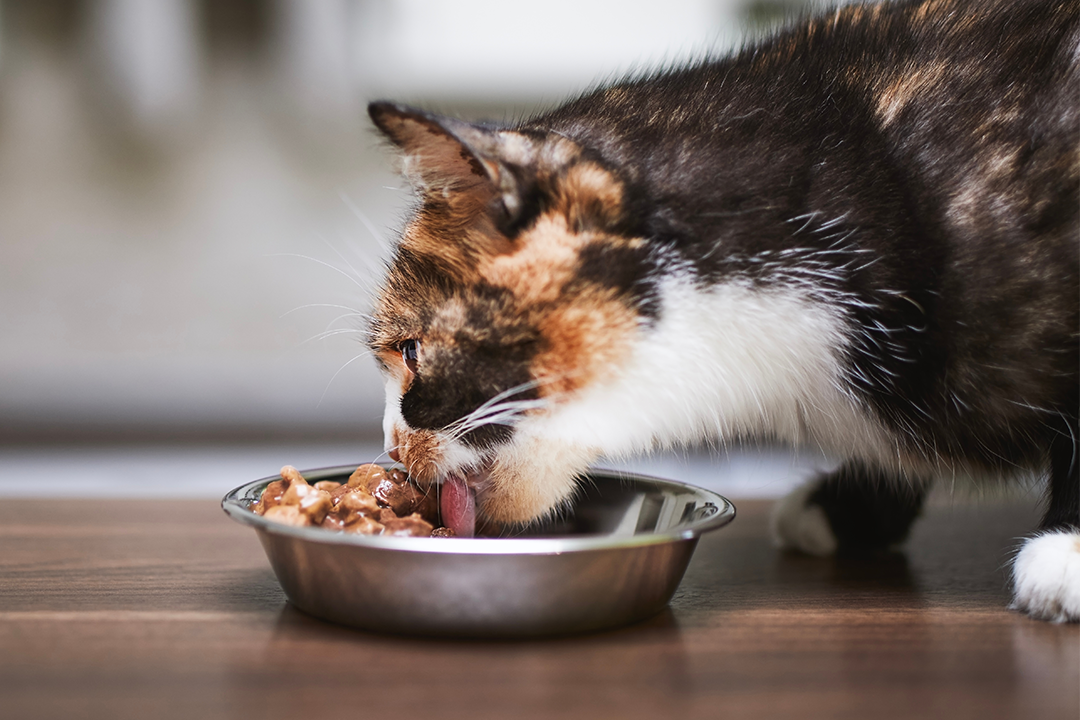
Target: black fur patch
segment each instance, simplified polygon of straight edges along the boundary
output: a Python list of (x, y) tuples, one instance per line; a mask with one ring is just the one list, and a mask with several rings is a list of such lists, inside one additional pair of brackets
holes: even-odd
[(820, 506), (825, 512), (841, 552), (857, 552), (886, 549), (905, 540), (912, 524), (921, 510), (926, 492), (926, 484), (919, 482), (909, 483), (857, 465), (847, 465), (822, 479), (806, 503)]
[(633, 247), (603, 242), (595, 242), (583, 247), (579, 253), (579, 262), (575, 279), (568, 284), (567, 292), (571, 293), (583, 283), (596, 285), (614, 290), (622, 297), (626, 298), (642, 317), (655, 321), (659, 313), (659, 303), (654, 275), (656, 268), (651, 248), (644, 246)]
[[(412, 428), (438, 430), (446, 429), (501, 393), (520, 387), (508, 400), (526, 400), (538, 397), (535, 388), (527, 387), (531, 377), (529, 363), (541, 346), (538, 332), (509, 307), (513, 297), (507, 290), (480, 283), (460, 295), (466, 304), (464, 324), (454, 333), (453, 342), (445, 346), (435, 345), (426, 346), (418, 374), (401, 400), (401, 411), (404, 419)], [(507, 439), (513, 431), (509, 423), (481, 425), (462, 436), (463, 441), (474, 446), (490, 445)]]

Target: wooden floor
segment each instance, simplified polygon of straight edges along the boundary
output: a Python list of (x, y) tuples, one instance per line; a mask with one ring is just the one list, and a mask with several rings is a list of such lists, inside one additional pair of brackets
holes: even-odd
[(1043, 624), (1009, 611), (1005, 564), (1014, 539), (1034, 526), (1033, 511), (1013, 505), (933, 507), (903, 554), (879, 559), (820, 560), (777, 553), (766, 539), (767, 502), (742, 502), (735, 523), (703, 540), (678, 594), (667, 611), (644, 624), (605, 634), (531, 642), (430, 641), (364, 634), (311, 619), (286, 604), (252, 531), (229, 521), (213, 501), (114, 501), (14, 500), (0, 504), (0, 717), (6, 718), (471, 718), (1007, 718), (1076, 720), (1080, 715), (1080, 627)]

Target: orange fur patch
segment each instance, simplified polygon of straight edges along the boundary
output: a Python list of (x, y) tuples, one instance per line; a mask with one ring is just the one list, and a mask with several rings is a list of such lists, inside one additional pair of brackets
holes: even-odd
[(622, 216), (623, 190), (622, 184), (608, 171), (598, 165), (588, 162), (581, 162), (569, 168), (559, 184), (555, 210), (565, 216), (572, 228), (580, 229), (597, 225), (602, 227), (614, 224)]
[(540, 382), (540, 394), (545, 395), (570, 393), (586, 385), (604, 368), (617, 366), (618, 355), (626, 350), (630, 336), (637, 326), (637, 314), (609, 290), (598, 286), (582, 288), (569, 297), (566, 286), (576, 278), (580, 250), (590, 243), (605, 242), (621, 244), (643, 241), (590, 233), (573, 233), (565, 216), (557, 210), (543, 215), (532, 228), (518, 239), (520, 249), (513, 253), (488, 259), (480, 268), (480, 273), (489, 284), (510, 290), (516, 299), (515, 304), (539, 329), (547, 350), (534, 359), (532, 369), (534, 378)]
[(546, 342), (546, 350), (535, 358), (532, 365), (533, 376), (539, 381), (541, 395), (548, 396), (571, 393), (589, 384), (597, 377), (620, 365), (620, 357), (627, 352), (632, 336), (638, 325), (635, 312), (608, 290), (597, 288), (579, 294), (572, 302), (561, 305), (545, 316), (540, 323), (540, 331)]
[(479, 267), (479, 273), (489, 284), (511, 290), (522, 306), (553, 302), (558, 299), (566, 283), (573, 277), (578, 258), (578, 253), (587, 241), (587, 236), (572, 232), (565, 217), (549, 213), (539, 218), (533, 226), (518, 238), (516, 252), (490, 257)]

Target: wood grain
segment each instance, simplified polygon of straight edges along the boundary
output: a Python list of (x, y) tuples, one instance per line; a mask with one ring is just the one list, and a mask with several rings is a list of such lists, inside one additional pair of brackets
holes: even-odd
[(1005, 565), (1014, 539), (1033, 528), (1036, 515), (1024, 506), (1001, 504), (934, 506), (902, 554), (873, 558), (814, 559), (778, 553), (766, 538), (768, 502), (741, 502), (736, 523), (705, 538), (669, 610), (645, 623), (609, 633), (531, 642), (456, 642), (378, 636), (341, 628), (305, 616), (286, 604), (252, 531), (228, 520), (213, 501), (115, 501), (21, 500), (0, 503), (0, 716), (7, 718), (224, 718), (228, 717), (636, 718), (1064, 718), (1080, 718), (1080, 628), (1035, 622), (1009, 611)]

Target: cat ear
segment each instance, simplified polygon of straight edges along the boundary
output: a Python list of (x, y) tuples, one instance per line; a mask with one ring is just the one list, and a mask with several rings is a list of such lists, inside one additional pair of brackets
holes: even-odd
[(532, 139), (518, 133), (468, 123), (427, 113), (410, 107), (387, 102), (372, 102), (367, 109), (374, 123), (390, 141), (403, 151), (403, 172), (417, 190), (430, 196), (440, 195), (452, 202), (455, 195), (478, 201), (499, 211), (501, 223), (512, 225), (521, 214), (535, 177), (536, 144)]

